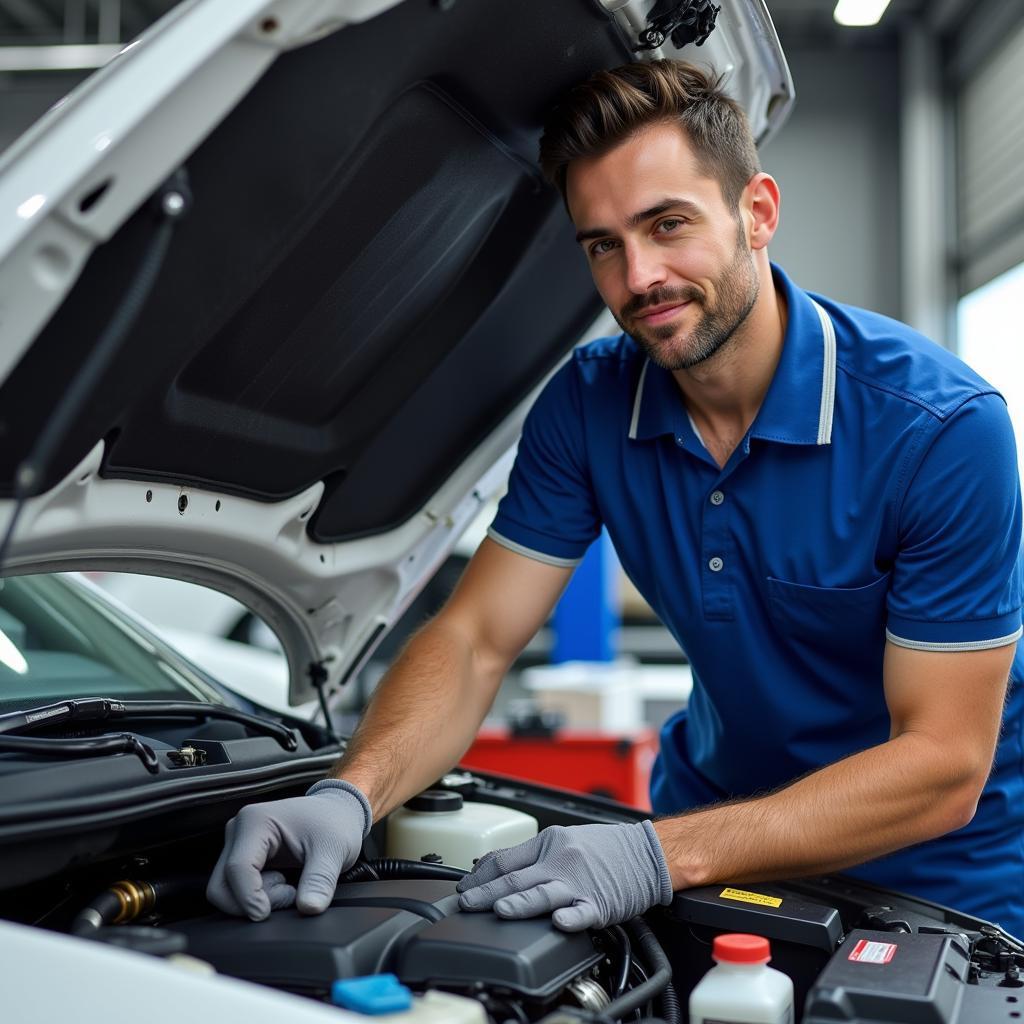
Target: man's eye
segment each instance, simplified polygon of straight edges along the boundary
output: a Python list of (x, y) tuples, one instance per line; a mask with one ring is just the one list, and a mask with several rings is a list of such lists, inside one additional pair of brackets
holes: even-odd
[(679, 218), (667, 218), (658, 223), (657, 228), (658, 231), (664, 233), (670, 233), (683, 225), (684, 221)]
[(610, 239), (604, 239), (596, 242), (591, 246), (590, 252), (592, 256), (600, 256), (606, 254), (614, 248), (616, 243)]

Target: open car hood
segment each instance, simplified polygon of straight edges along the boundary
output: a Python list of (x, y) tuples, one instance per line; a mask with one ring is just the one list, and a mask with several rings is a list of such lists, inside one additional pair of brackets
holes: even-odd
[[(597, 330), (602, 310), (557, 194), (542, 183), (534, 158), (545, 108), (562, 90), (593, 71), (630, 60), (655, 0), (526, 0), (497, 4), (418, 0), (192, 0), (179, 6), (53, 109), (0, 159), (0, 531), (11, 517), (18, 473), (43, 431), (65, 413), (50, 454), (21, 485), (28, 493), (4, 568), (8, 574), (72, 568), (146, 572), (205, 583), (239, 598), (278, 632), (289, 660), (292, 702), (311, 699), (315, 679), (337, 692), (412, 600), (482, 505), (504, 482), (523, 417), (537, 388), (575, 343)], [(706, 44), (648, 51), (650, 56), (686, 55), (722, 70), (762, 141), (784, 120), (793, 98), (792, 81), (762, 0), (726, 0)], [(104, 361), (95, 354), (116, 316), (132, 322)], [(163, 250), (158, 238), (167, 212), (181, 212)]]

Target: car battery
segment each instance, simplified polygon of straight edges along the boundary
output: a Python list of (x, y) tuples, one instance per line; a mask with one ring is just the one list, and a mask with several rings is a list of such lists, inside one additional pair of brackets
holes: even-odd
[(481, 730), (460, 763), (463, 768), (497, 773), (578, 792), (607, 797), (644, 810), (650, 810), (649, 783), (651, 768), (657, 752), (657, 735), (653, 729), (642, 729), (621, 734), (610, 734), (602, 731), (559, 729), (537, 735), (524, 734), (508, 728), (486, 728)]
[(821, 972), (842, 942), (843, 926), (839, 911), (831, 905), (802, 896), (794, 896), (789, 890), (769, 885), (738, 885), (722, 884), (679, 891), (665, 913), (652, 918), (652, 924), (672, 964), (674, 985), (683, 998), (714, 965), (711, 954), (714, 937), (724, 933), (742, 933), (762, 936), (771, 942), (771, 967), (788, 975), (793, 983), (797, 1012)]
[[(968, 990), (963, 983), (968, 977), (969, 952), (961, 936), (946, 934), (897, 933), (881, 931), (853, 930), (826, 966), (808, 996), (803, 1024), (835, 1024), (839, 1022), (857, 1022), (861, 1024), (947, 1024), (966, 1019), (960, 1015), (960, 1003)], [(976, 1024), (986, 1021), (1010, 1020), (1016, 1007), (1001, 1005), (1002, 1015), (976, 1018)], [(980, 993), (991, 1000), (994, 993)], [(1002, 993), (995, 993), (998, 1003)]]

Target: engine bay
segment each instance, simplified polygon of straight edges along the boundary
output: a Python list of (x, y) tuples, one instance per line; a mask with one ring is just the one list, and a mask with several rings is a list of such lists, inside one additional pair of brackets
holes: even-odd
[[(776, 885), (706, 887), (678, 893), (672, 904), (619, 927), (575, 933), (560, 932), (547, 917), (515, 921), (459, 910), (456, 883), (463, 870), (440, 863), (368, 856), (342, 878), (330, 907), (321, 916), (303, 916), (294, 909), (277, 910), (259, 924), (215, 912), (203, 900), (206, 871), (174, 872), (168, 865), (181, 863), (184, 848), (133, 861), (142, 872), (102, 889), (74, 911), (72, 900), (42, 923), (80, 937), (142, 952), (173, 962), (185, 960), (222, 975), (327, 1004), (339, 981), (391, 974), (419, 1000), (401, 1019), (500, 1022), (645, 1020), (682, 1021), (689, 992), (712, 965), (710, 950), (714, 936), (737, 931), (770, 939), (773, 965), (794, 980), (798, 1022), (817, 1024), (839, 1021), (864, 1024), (969, 1024), (1019, 1020), (1024, 1004), (1020, 974), (1024, 949), (997, 928), (912, 899), (833, 876)], [(461, 1018), (447, 1003), (440, 1017), (423, 1016), (431, 993), (459, 999), (481, 1016)], [(479, 778), (479, 790), (492, 796), (516, 792)], [(367, 853), (382, 844), (386, 821), (368, 838)]]
[[(546, 918), (503, 920), (491, 914), (459, 911), (454, 869), (436, 864), (378, 858), (360, 862), (339, 885), (331, 905), (321, 916), (305, 917), (293, 909), (277, 910), (259, 924), (201, 908), (202, 875), (166, 876), (154, 882), (125, 880), (99, 894), (66, 925), (73, 934), (167, 959), (197, 961), (218, 974), (327, 1003), (338, 981), (390, 974), (417, 996), (443, 992), (479, 1009), (481, 1022), (644, 1021), (682, 1022), (689, 991), (711, 966), (710, 947), (714, 936), (734, 931), (769, 938), (773, 964), (794, 981), (798, 1022), (817, 1024), (840, 1021), (864, 1024), (968, 1024), (1020, 1020), (1024, 999), (1019, 971), (1024, 955), (1016, 942), (990, 926), (944, 921), (910, 899), (889, 894), (886, 904), (862, 905), (871, 892), (835, 878), (747, 889), (717, 886), (680, 892), (672, 905), (621, 926), (590, 932), (562, 933)], [(435, 1019), (418, 1016), (414, 1005), (408, 1021)]]
[[(132, 756), (55, 764), (32, 778), (62, 792), (64, 817), (43, 816), (46, 805), (25, 785), (0, 824), (4, 872), (0, 882), (0, 923), (17, 922), (91, 947), (114, 947), (288, 996), (297, 1007), (337, 1003), (338, 989), (361, 979), (388, 976), (414, 1001), (389, 1019), (500, 1024), (685, 1020), (689, 993), (710, 968), (713, 938), (737, 931), (769, 939), (773, 966), (793, 980), (797, 1024), (983, 1024), (1023, 1019), (1024, 945), (991, 923), (840, 875), (763, 885), (719, 885), (678, 892), (672, 904), (611, 928), (574, 933), (558, 931), (547, 916), (515, 921), (459, 909), (455, 883), (483, 850), (513, 842), (494, 842), (496, 823), (532, 827), (640, 820), (643, 813), (610, 801), (493, 776), (453, 774), (372, 828), (364, 843), (362, 859), (341, 878), (329, 910), (313, 918), (285, 908), (256, 923), (218, 913), (205, 899), (205, 885), (222, 845), (224, 824), (244, 803), (300, 794), (337, 757), (312, 737), (297, 736), (294, 751), (227, 721), (205, 727), (148, 724), (141, 736), (172, 768), (149, 777)], [(218, 754), (182, 765), (184, 749)], [(97, 813), (95, 792), (103, 787), (109, 808)], [(461, 813), (473, 833), (464, 835), (452, 826)], [(123, 789), (112, 769), (135, 774)], [(30, 762), (8, 757), (9, 769)], [(92, 811), (74, 815), (77, 800)]]

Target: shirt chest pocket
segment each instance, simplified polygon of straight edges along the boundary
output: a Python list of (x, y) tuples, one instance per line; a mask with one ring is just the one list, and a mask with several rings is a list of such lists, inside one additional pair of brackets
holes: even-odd
[(891, 576), (887, 574), (866, 585), (850, 588), (826, 588), (795, 583), (768, 577), (767, 588), (769, 613), (784, 642), (788, 641), (821, 657), (840, 657), (847, 663), (853, 661), (860, 665), (875, 667), (884, 649), (886, 617), (886, 600)]

